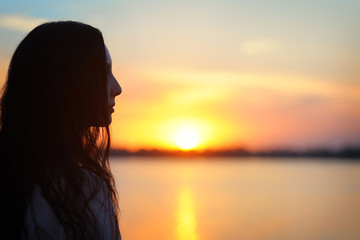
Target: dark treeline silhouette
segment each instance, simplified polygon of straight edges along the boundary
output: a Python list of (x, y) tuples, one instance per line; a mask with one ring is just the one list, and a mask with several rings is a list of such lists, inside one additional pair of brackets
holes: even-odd
[(136, 151), (131, 151), (124, 149), (110, 149), (110, 156), (121, 156), (128, 157), (132, 156), (145, 157), (230, 157), (268, 157), (285, 158), (289, 157), (294, 158), (322, 158), (329, 159), (344, 158), (352, 160), (360, 160), (360, 146), (358, 147), (351, 147), (343, 148), (339, 150), (335, 150), (323, 148), (315, 149), (311, 149), (303, 151), (289, 150), (279, 150), (257, 151), (249, 151), (245, 149), (210, 150), (199, 151), (195, 150), (186, 151), (178, 150), (165, 150), (151, 149), (149, 150), (143, 149)]

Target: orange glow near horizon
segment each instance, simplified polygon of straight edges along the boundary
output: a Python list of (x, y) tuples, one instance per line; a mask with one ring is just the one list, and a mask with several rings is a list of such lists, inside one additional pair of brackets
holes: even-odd
[[(360, 98), (357, 93), (360, 89), (360, 85), (356, 83), (349, 85), (340, 84), (334, 81), (322, 81), (305, 76), (280, 73), (266, 74), (246, 72), (200, 71), (182, 69), (154, 69), (130, 70), (117, 73), (127, 80), (121, 83), (125, 93), (116, 99), (117, 107), (112, 126), (112, 132), (113, 146), (132, 150), (157, 148), (158, 149), (179, 149), (179, 144), (174, 141), (174, 137), (181, 128), (190, 127), (196, 131), (199, 138), (198, 144), (194, 146), (195, 150), (237, 148), (260, 149), (282, 147), (300, 147), (304, 148), (319, 145), (325, 145), (331, 139), (340, 139), (344, 132), (348, 134), (359, 131), (359, 126), (350, 123), (360, 118), (360, 114), (354, 102), (360, 103)], [(145, 86), (139, 88), (139, 83), (135, 79), (144, 79)], [(343, 125), (347, 120), (349, 124)]]

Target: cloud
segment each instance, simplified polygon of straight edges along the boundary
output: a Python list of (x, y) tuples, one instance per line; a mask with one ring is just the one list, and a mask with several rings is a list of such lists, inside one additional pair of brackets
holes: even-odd
[(35, 27), (42, 23), (49, 21), (49, 20), (41, 18), (38, 18), (30, 17), (22, 15), (11, 14), (9, 15), (4, 15), (0, 16), (0, 28), (4, 28), (21, 32), (28, 32), (32, 30)]
[(244, 42), (240, 44), (240, 50), (243, 54), (248, 55), (257, 55), (271, 53), (276, 51), (279, 49), (279, 45), (278, 41), (273, 40), (269, 39), (262, 39), (260, 40), (253, 40)]

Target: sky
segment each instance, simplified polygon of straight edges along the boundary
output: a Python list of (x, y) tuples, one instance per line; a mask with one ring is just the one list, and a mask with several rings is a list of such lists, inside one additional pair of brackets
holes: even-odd
[(1, 1), (0, 6), (0, 85), (5, 81), (8, 64), (17, 45), (32, 28), (41, 23), (52, 20), (74, 20), (87, 23), (101, 30), (113, 61), (113, 72), (123, 89), (123, 94), (116, 99), (116, 107), (111, 127), (113, 147), (135, 150), (140, 149), (176, 149), (182, 146), (177, 142), (176, 137), (187, 131), (193, 133), (182, 141), (188, 141), (195, 134), (197, 139), (194, 147), (199, 150), (210, 149), (245, 148), (253, 150), (288, 148), (288, 149), (331, 148), (360, 145), (360, 2), (347, 0), (287, 1), (232, 1), (228, 0), (208, 1), (199, 0), (187, 1), (159, 1), (143, 0), (121, 1)]

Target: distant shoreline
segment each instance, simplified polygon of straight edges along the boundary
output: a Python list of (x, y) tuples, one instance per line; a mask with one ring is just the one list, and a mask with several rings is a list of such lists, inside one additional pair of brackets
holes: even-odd
[(271, 158), (272, 157), (283, 158), (287, 157), (298, 158), (325, 158), (329, 159), (340, 158), (347, 158), (345, 159), (360, 161), (360, 147), (348, 147), (340, 150), (320, 149), (315, 149), (303, 151), (287, 150), (279, 150), (257, 151), (250, 151), (243, 149), (217, 150), (206, 150), (202, 151), (192, 150), (187, 151), (177, 150), (173, 150), (143, 149), (136, 151), (131, 151), (124, 149), (110, 149), (110, 156), (127, 156), (150, 157), (218, 157), (267, 157)]

